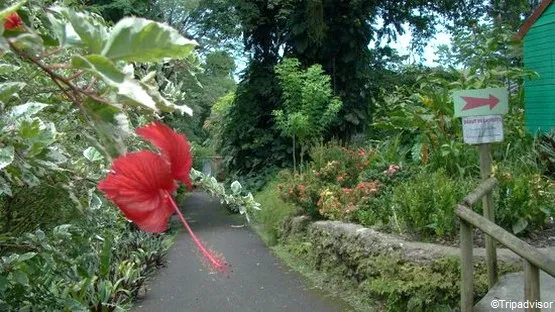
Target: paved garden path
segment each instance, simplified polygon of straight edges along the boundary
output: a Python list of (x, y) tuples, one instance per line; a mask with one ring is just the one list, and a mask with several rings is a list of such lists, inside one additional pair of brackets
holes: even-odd
[(199, 259), (199, 254), (187, 233), (183, 232), (177, 235), (175, 243), (170, 250), (167, 258), (168, 262), (148, 284), (148, 291), (142, 300), (137, 302), (133, 311), (175, 312), (188, 311), (224, 312), (245, 311), (269, 312), (276, 311), (300, 311), (305, 312), (350, 311), (350, 309), (336, 299), (327, 296), (320, 291), (309, 289), (300, 275), (292, 271), (273, 255), (256, 234), (247, 226), (237, 227), (245, 224), (243, 218), (228, 213), (216, 200), (210, 198), (206, 193), (195, 192), (183, 204), (185, 217), (189, 220), (194, 231), (207, 246), (217, 252), (222, 254), (231, 265), (232, 272), (229, 277), (217, 273), (211, 274)]

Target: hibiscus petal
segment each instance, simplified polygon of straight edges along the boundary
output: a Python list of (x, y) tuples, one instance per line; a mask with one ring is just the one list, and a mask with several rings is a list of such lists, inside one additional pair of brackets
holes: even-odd
[(155, 122), (148, 125), (137, 129), (136, 133), (144, 139), (147, 140), (157, 147), (162, 153), (165, 158), (170, 162), (172, 174), (175, 180), (181, 181), (191, 188), (191, 183), (189, 175), (192, 165), (192, 159), (190, 150), (190, 146), (185, 136), (186, 135), (176, 133), (168, 126), (159, 122)]
[(111, 168), (113, 173), (99, 183), (98, 188), (105, 193), (107, 198), (113, 201), (121, 209), (125, 216), (146, 231), (155, 232), (167, 229), (167, 221), (173, 212), (167, 203), (167, 197), (175, 191), (177, 186), (173, 179), (169, 164), (159, 155), (150, 151), (142, 151), (125, 155), (114, 160)]
[[(134, 219), (135, 224), (143, 231), (156, 233), (166, 231), (168, 228), (168, 221), (172, 216), (174, 211), (165, 202), (164, 205), (154, 210), (140, 214), (140, 217)], [(124, 211), (130, 212), (135, 214), (138, 212), (128, 209), (124, 206), (120, 206), (121, 210), (123, 211), (127, 218), (131, 220), (131, 218)]]

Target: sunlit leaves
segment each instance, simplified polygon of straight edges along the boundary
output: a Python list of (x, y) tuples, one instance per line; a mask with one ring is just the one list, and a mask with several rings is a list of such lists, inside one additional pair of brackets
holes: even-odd
[(100, 152), (96, 149), (93, 147), (89, 147), (83, 151), (83, 155), (85, 158), (91, 162), (98, 162), (104, 160), (104, 158)]
[(114, 64), (111, 60), (104, 56), (100, 55), (93, 55), (83, 56), (77, 55), (72, 58), (72, 65), (78, 68), (87, 70), (103, 79), (104, 82), (117, 90), (117, 102), (120, 103), (135, 106), (142, 106), (154, 111), (178, 111), (192, 115), (192, 110), (186, 106), (182, 105), (178, 106), (165, 99), (160, 93), (157, 86), (153, 87), (134, 79), (127, 75)]
[(80, 48), (84, 47), (84, 43), (79, 36), (71, 24), (58, 17), (51, 13), (48, 13), (47, 17), (50, 23), (51, 31), (56, 38), (60, 47), (68, 48), (69, 47), (76, 47)]
[(12, 191), (10, 185), (1, 175), (0, 178), (0, 195), (4, 195), (5, 194), (9, 196), (12, 196)]
[(3, 82), (5, 83), (0, 83), (0, 102), (5, 102), (16, 93), (25, 87), (26, 84), (22, 82)]
[(140, 18), (134, 18), (131, 17), (123, 19), (115, 25), (101, 54), (112, 60), (121, 60), (137, 62), (158, 62), (168, 58), (184, 58), (190, 54), (197, 45), (195, 41), (189, 40), (180, 35), (178, 31), (166, 25)]
[(0, 63), (0, 75), (5, 75), (10, 74), (18, 70), (19, 70), (20, 67), (12, 64)]
[(62, 7), (58, 7), (51, 9), (64, 15), (69, 21), (71, 25), (66, 25), (66, 32), (72, 30), (68, 27), (73, 27), (72, 31), (76, 33), (87, 48), (90, 53), (100, 53), (104, 46), (107, 36), (107, 30), (99, 18), (95, 18), (89, 14), (76, 12)]
[(41, 103), (33, 102), (28, 102), (28, 103), (12, 107), (8, 112), (7, 115), (10, 120), (15, 121), (19, 120), (23, 118), (28, 118), (33, 116), (48, 106), (49, 105)]
[(8, 146), (4, 147), (0, 147), (0, 170), (1, 170), (8, 166), (14, 161), (15, 151), (13, 146)]

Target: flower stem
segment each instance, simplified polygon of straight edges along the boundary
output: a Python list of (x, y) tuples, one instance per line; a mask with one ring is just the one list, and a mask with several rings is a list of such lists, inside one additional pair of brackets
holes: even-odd
[(219, 271), (224, 272), (226, 268), (225, 263), (218, 261), (212, 253), (204, 246), (200, 240), (192, 230), (172, 196), (169, 194), (167, 194), (169, 201), (173, 208), (177, 213), (184, 226), (190, 235), (194, 242), (201, 252), (205, 258), (209, 260), (210, 264)]

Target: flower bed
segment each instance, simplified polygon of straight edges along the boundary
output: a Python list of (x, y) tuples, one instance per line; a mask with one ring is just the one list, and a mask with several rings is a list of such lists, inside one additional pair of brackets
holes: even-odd
[[(443, 169), (436, 170), (430, 167), (408, 163), (401, 164), (385, 162), (377, 150), (357, 148), (347, 148), (333, 142), (326, 145), (315, 146), (311, 153), (311, 160), (303, 174), (294, 174), (286, 170), (278, 174), (277, 192), (284, 201), (298, 206), (308, 215), (317, 219), (348, 221), (367, 226), (377, 226), (386, 231), (401, 233), (418, 239), (429, 240), (445, 239), (454, 241), (457, 231), (457, 219), (453, 210), (454, 205), (464, 198), (479, 182), (480, 178), (476, 176), (453, 176)], [(501, 184), (494, 196), (498, 205), (496, 214), (498, 224), (516, 234), (525, 234), (542, 229), (553, 214), (555, 200), (552, 181), (534, 172), (523, 172), (519, 175), (511, 176), (505, 167), (500, 166), (495, 172)], [(480, 206), (475, 209), (480, 212)]]

